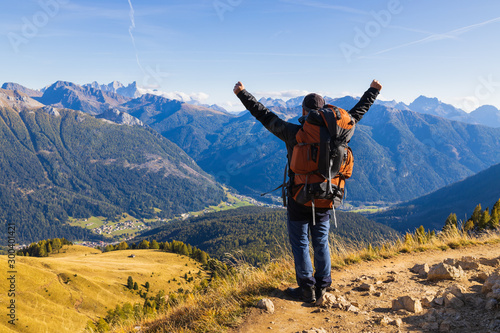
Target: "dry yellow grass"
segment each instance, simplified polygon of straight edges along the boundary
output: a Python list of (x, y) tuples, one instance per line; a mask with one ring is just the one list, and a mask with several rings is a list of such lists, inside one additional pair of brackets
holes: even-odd
[[(150, 282), (150, 294), (155, 295), (160, 289), (166, 292), (175, 291), (179, 288), (190, 289), (194, 283), (187, 283), (182, 277), (187, 273), (191, 272), (196, 281), (198, 271), (202, 270), (201, 266), (190, 258), (157, 250), (128, 250), (103, 253), (97, 250), (81, 246), (71, 246), (62, 248), (61, 253), (46, 258), (16, 257), (16, 284), (17, 293), (16, 298), (18, 323), (15, 332), (82, 332), (88, 321), (105, 315), (108, 309), (114, 309), (117, 304), (143, 302), (137, 293), (126, 288), (127, 280), (129, 275), (140, 285)], [(3, 319), (0, 323), (0, 331), (10, 332), (12, 327)], [(0, 293), (0, 303), (2, 307), (8, 301), (6, 293)], [(1, 278), (0, 285), (1, 290), (8, 290), (7, 279)], [(130, 254), (135, 254), (135, 258), (128, 258)], [(174, 277), (177, 281), (168, 283)]]

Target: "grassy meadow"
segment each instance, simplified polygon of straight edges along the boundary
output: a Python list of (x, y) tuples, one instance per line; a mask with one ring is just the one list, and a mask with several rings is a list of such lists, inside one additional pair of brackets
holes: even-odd
[[(200, 264), (187, 257), (155, 250), (127, 250), (102, 253), (98, 250), (82, 246), (64, 246), (59, 253), (42, 258), (16, 256), (16, 314), (19, 319), (14, 331), (5, 319), (0, 322), (0, 332), (82, 332), (88, 321), (105, 315), (107, 310), (114, 309), (117, 304), (121, 305), (126, 302), (143, 304), (144, 300), (138, 295), (138, 291), (129, 290), (126, 286), (129, 275), (139, 286), (139, 290), (145, 291), (145, 282), (150, 284), (149, 294), (154, 295), (162, 289), (167, 293), (180, 289), (189, 289), (205, 275)], [(0, 303), (3, 308), (9, 300), (5, 292), (0, 294)], [(3, 277), (0, 281), (0, 288), (4, 291), (8, 290), (8, 281)], [(195, 279), (189, 284), (184, 278), (186, 273)], [(128, 257), (134, 253), (134, 258)], [(7, 261), (6, 256), (1, 259)]]

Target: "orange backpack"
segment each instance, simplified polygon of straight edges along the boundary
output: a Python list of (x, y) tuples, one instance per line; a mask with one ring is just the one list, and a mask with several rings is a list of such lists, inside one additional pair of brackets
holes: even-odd
[(313, 208), (313, 223), (314, 221), (314, 207), (334, 209), (341, 205), (344, 194), (345, 180), (351, 176), (353, 168), (353, 155), (351, 150), (347, 145), (353, 135), (355, 123), (348, 112), (332, 105), (327, 105), (319, 110), (311, 110), (308, 114), (303, 126), (296, 135), (297, 143), (293, 149), (290, 165), (290, 170), (295, 174), (292, 182), (291, 195), (297, 203)]

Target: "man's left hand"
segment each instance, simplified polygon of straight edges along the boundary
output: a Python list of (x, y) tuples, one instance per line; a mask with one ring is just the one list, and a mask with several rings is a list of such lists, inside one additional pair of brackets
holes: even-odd
[(243, 83), (240, 82), (242, 81), (238, 81), (238, 83), (236, 83), (233, 89), (233, 91), (236, 95), (238, 94), (246, 88), (244, 87)]

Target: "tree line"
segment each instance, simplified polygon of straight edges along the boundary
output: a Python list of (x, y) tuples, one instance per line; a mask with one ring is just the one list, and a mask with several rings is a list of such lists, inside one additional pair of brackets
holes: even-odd
[(483, 210), (480, 203), (476, 206), (470, 218), (466, 221), (460, 225), (456, 215), (457, 214), (451, 213), (446, 220), (443, 229), (445, 231), (453, 228), (458, 229), (462, 228), (465, 231), (470, 232), (474, 232), (479, 233), (488, 230), (495, 230), (499, 228), (500, 224), (500, 198), (493, 206), (490, 212), (489, 206)]
[(127, 243), (126, 240), (114, 245), (110, 243), (103, 248), (98, 246), (97, 248), (104, 252), (117, 251), (121, 250), (134, 249), (152, 249), (161, 250), (166, 252), (179, 254), (182, 255), (187, 256), (205, 265), (209, 262), (210, 256), (205, 252), (197, 248), (183, 242), (174, 240), (171, 242), (159, 242), (155, 240), (150, 241), (145, 239), (137, 243)]
[(57, 252), (58, 254), (63, 245), (73, 245), (73, 243), (69, 241), (64, 238), (52, 238), (54, 239), (41, 240), (35, 243), (32, 243), (28, 246), (17, 251), (17, 255), (21, 256), (42, 257), (47, 257), (51, 254)]

